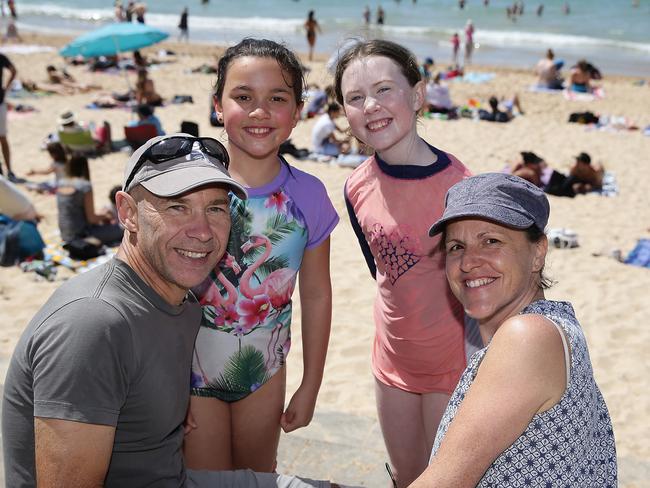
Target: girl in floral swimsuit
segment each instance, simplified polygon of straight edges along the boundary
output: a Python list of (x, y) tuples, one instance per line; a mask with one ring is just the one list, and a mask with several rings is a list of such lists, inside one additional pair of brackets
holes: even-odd
[[(321, 381), (329, 337), (331, 314), (331, 289), (329, 269), (329, 236), (339, 219), (322, 183), (314, 177), (291, 166), (278, 155), (279, 145), (287, 139), (300, 117), (304, 84), (301, 67), (294, 54), (281, 45), (267, 40), (246, 39), (227, 50), (219, 62), (214, 100), (216, 112), (227, 132), (231, 175), (248, 188), (248, 199), (244, 201), (231, 194), (232, 228), (227, 252), (219, 266), (197, 291), (203, 310), (203, 322), (196, 340), (191, 383), (191, 400), (184, 451), (187, 466), (192, 469), (226, 470), (247, 468), (270, 473), (274, 468), (281, 426), (285, 433), (307, 425), (312, 417)], [(291, 298), (299, 270), (303, 334), (304, 378), (285, 409), (285, 360), (290, 348)]]

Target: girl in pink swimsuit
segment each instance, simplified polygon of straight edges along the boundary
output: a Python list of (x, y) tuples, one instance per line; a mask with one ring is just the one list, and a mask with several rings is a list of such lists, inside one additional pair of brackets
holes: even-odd
[(426, 468), (438, 422), (465, 366), (463, 310), (451, 293), (446, 282), (442, 253), (436, 251), (440, 240), (428, 237), (428, 223), (441, 216), (444, 208), (444, 195), (449, 187), (469, 175), (469, 171), (453, 156), (430, 145), (417, 135), (417, 114), (425, 102), (425, 84), (421, 77), (415, 56), (403, 47), (388, 41), (374, 40), (358, 44), (344, 54), (338, 64), (335, 76), (336, 99), (343, 105), (353, 134), (377, 152), (350, 174), (345, 186), (345, 197), (352, 224), (373, 277), (377, 280), (378, 290), (374, 308), (376, 331), (372, 355), (372, 366), (376, 381), (376, 399), (379, 418), (388, 453), (394, 468), (398, 488), (405, 487)]

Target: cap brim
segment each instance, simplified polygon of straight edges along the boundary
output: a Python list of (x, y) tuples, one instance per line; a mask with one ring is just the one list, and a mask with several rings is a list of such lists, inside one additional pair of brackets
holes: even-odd
[(182, 167), (161, 174), (140, 182), (142, 186), (155, 195), (162, 197), (172, 197), (177, 196), (199, 187), (214, 184), (222, 184), (226, 186), (236, 195), (241, 199), (247, 199), (247, 190), (233, 179), (216, 171), (208, 166), (196, 166), (194, 167)]
[(451, 212), (445, 212), (442, 218), (432, 225), (428, 235), (432, 237), (444, 231), (445, 227), (450, 221), (465, 218), (476, 218), (491, 221), (510, 228), (519, 229), (526, 229), (535, 223), (532, 219), (520, 213), (508, 208), (496, 205), (488, 206), (480, 204), (473, 204), (469, 205), (465, 205)]

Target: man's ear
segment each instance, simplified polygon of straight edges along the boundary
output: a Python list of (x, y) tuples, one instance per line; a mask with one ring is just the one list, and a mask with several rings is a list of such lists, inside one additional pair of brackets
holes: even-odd
[(130, 195), (123, 191), (118, 191), (115, 197), (116, 201), (116, 207), (119, 221), (125, 229), (132, 233), (138, 232), (138, 224), (137, 201)]

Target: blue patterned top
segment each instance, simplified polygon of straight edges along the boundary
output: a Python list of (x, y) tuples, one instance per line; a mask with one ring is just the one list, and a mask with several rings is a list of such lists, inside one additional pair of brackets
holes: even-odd
[[(608, 410), (601, 393), (595, 382), (586, 341), (570, 303), (541, 300), (528, 305), (521, 313), (542, 315), (561, 327), (569, 341), (571, 358), (570, 379), (564, 394), (558, 403), (550, 409), (534, 416), (526, 429), (514, 443), (498, 456), (485, 472), (477, 487), (498, 487), (502, 488), (531, 487), (585, 487), (596, 488), (617, 486), (617, 467), (614, 435)], [(452, 396), (439, 426), (432, 452), (432, 458), (436, 454), (444, 437), (477, 373), (489, 346), (480, 350), (473, 355)]]

